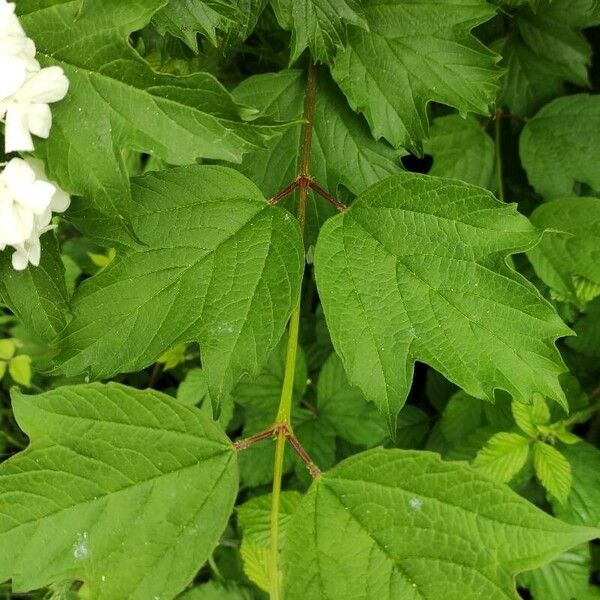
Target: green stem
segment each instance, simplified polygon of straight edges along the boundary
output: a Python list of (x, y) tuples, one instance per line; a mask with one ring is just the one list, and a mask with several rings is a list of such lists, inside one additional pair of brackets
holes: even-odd
[(498, 191), (498, 197), (503, 203), (505, 199), (504, 193), (503, 180), (502, 158), (501, 151), (501, 111), (497, 111), (495, 117), (495, 143), (496, 165), (496, 172)]
[[(274, 476), (272, 490), (271, 523), (271, 543), (269, 557), (269, 584), (271, 600), (281, 600), (281, 586), (279, 568), (279, 517), (284, 456), (287, 434), (292, 432), (291, 417), (292, 401), (299, 333), (300, 311), (300, 299), (290, 318), (284, 378), (280, 402), (276, 419), (276, 430), (277, 434), (274, 464)], [(310, 173), (310, 157), (313, 123), (316, 95), (316, 69), (314, 63), (309, 60), (304, 115), (304, 123), (301, 142), (299, 176), (304, 180), (299, 189), (299, 196), (297, 208), (297, 216), (301, 231), (304, 232)]]

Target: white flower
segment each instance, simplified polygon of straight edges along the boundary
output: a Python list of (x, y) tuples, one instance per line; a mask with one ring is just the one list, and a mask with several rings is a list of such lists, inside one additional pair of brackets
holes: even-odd
[(33, 266), (39, 266), (41, 255), (41, 245), (40, 236), (48, 231), (52, 230), (55, 226), (50, 224), (52, 213), (49, 211), (41, 217), (35, 217), (35, 225), (34, 230), (29, 238), (22, 243), (14, 245), (15, 251), (12, 256), (12, 265), (15, 270), (25, 270), (30, 262)]
[(27, 37), (14, 13), (15, 4), (0, 0), (0, 119), (5, 119), (5, 152), (33, 150), (32, 134), (45, 138), (49, 136), (52, 120), (49, 104), (63, 99), (68, 89), (69, 83), (61, 67), (55, 66), (42, 69), (35, 59), (35, 46), (32, 40)]
[(56, 190), (55, 186), (46, 181), (37, 179), (34, 169), (24, 160), (19, 158), (13, 158), (7, 165), (0, 175), (0, 248), (10, 245), (19, 244), (28, 240), (34, 231), (35, 217), (44, 215), (49, 207)]
[(6, 2), (6, 0), (0, 0), (0, 58), (9, 57), (14, 57), (20, 59), (28, 71), (39, 70), (39, 64), (35, 59), (35, 46), (32, 40), (27, 37), (15, 13), (15, 4)]
[(61, 67), (53, 66), (28, 74), (24, 84), (14, 94), (0, 101), (0, 118), (5, 117), (6, 124), (5, 131), (5, 152), (22, 151), (32, 151), (34, 147), (31, 134), (44, 138), (48, 137), (50, 131), (52, 120), (51, 112), (48, 104), (63, 99), (70, 85)]
[(40, 236), (55, 227), (51, 223), (53, 212), (63, 212), (70, 206), (70, 196), (56, 184), (48, 181), (45, 175), (42, 161), (33, 158), (23, 159), (12, 159), (0, 175), (0, 251), (10, 244), (15, 250), (12, 256), (13, 267), (17, 270), (24, 270), (30, 262), (34, 266), (39, 266), (41, 251)]

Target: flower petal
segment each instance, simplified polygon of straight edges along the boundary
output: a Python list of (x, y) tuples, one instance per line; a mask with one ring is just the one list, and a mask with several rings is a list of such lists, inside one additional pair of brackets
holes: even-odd
[(34, 148), (32, 139), (29, 130), (26, 111), (23, 107), (13, 104), (8, 107), (5, 120), (5, 152), (24, 151), (33, 151)]
[(22, 271), (26, 269), (29, 263), (28, 257), (26, 252), (24, 248), (18, 247), (12, 256), (12, 264), (14, 269), (18, 271)]
[(43, 68), (38, 72), (31, 75), (19, 91), (18, 100), (36, 104), (57, 102), (65, 97), (69, 86), (69, 82), (61, 68), (57, 66)]
[(26, 64), (21, 60), (13, 56), (0, 56), (0, 100), (6, 99), (13, 95), (22, 87), (26, 80), (27, 74)]

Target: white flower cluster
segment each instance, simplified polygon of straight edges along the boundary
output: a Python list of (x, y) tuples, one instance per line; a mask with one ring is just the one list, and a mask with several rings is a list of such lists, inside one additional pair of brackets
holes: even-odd
[[(15, 4), (0, 0), (0, 117), (5, 123), (5, 152), (34, 150), (32, 135), (48, 138), (52, 122), (49, 104), (60, 100), (66, 95), (69, 83), (62, 69), (55, 66), (43, 69), (35, 58), (36, 49), (33, 41), (27, 37), (15, 13)], [(24, 270), (29, 263), (38, 266), (40, 261), (40, 236), (51, 228), (52, 212), (62, 212), (69, 207), (70, 197), (56, 185), (46, 179), (42, 162), (34, 159), (12, 158), (0, 174), (0, 251), (11, 245), (14, 249), (12, 263), (15, 270)]]

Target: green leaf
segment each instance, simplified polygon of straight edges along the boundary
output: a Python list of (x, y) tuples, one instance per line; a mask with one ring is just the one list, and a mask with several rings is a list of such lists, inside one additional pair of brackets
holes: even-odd
[(15, 383), (25, 387), (30, 387), (31, 383), (31, 358), (26, 355), (20, 355), (13, 358), (8, 364), (8, 371)]
[(12, 359), (16, 351), (16, 344), (14, 339), (7, 338), (9, 339), (0, 339), (0, 360), (8, 360)]
[(597, 298), (588, 304), (584, 313), (581, 317), (575, 324), (573, 328), (577, 336), (566, 339), (568, 346), (586, 356), (594, 358), (600, 357), (600, 298)]
[(500, 72), (495, 65), (499, 57), (484, 46), (470, 33), (472, 28), (490, 19), (496, 10), (483, 0), (447, 0), (432, 9), (431, 4), (415, 0), (395, 0), (383, 4), (377, 0), (365, 0), (363, 14), (369, 30), (350, 26), (346, 45), (337, 52), (331, 72), (354, 109), (364, 113), (376, 138), (384, 137), (396, 147), (402, 146), (418, 151), (420, 139), (427, 137), (428, 123), (426, 109), (428, 102), (435, 101), (455, 107), (464, 115), (469, 112), (486, 114), (495, 96)]
[(217, 31), (225, 32), (236, 26), (236, 13), (235, 6), (228, 0), (169, 0), (168, 4), (161, 9), (153, 16), (152, 21), (161, 34), (167, 32), (183, 41), (192, 50), (197, 53), (198, 51), (197, 33), (200, 33), (208, 38), (213, 45), (217, 46)]
[(557, 99), (543, 107), (525, 126), (520, 137), (520, 155), (530, 183), (546, 200), (579, 195), (580, 184), (584, 184), (593, 190), (600, 192), (600, 171), (597, 167), (596, 157), (600, 154), (600, 97), (583, 94), (578, 94)]
[(263, 135), (258, 127), (242, 124), (240, 116), (245, 109), (235, 104), (230, 95), (212, 75), (201, 73), (182, 78), (156, 73), (137, 55), (126, 41), (128, 34), (145, 26), (164, 0), (106, 0), (101, 3), (57, 0), (40, 3), (36, 0), (21, 0), (19, 10), (26, 33), (35, 41), (38, 52), (37, 57), (44, 66), (57, 65), (63, 68), (70, 82), (67, 99), (52, 106), (54, 126), (49, 140), (36, 140), (37, 153), (46, 163), (49, 177), (70, 193), (86, 196), (86, 205), (76, 201), (68, 214), (88, 235), (111, 242), (128, 241), (128, 220), (135, 217), (136, 204), (132, 202), (126, 168), (121, 153), (124, 146), (146, 152), (171, 164), (190, 164), (201, 158), (240, 161), (243, 153), (262, 141)]
[(600, 450), (587, 442), (581, 442), (575, 445), (563, 447), (561, 451), (570, 464), (572, 475), (572, 485), (567, 501), (562, 503), (553, 502), (554, 513), (561, 519), (570, 523), (597, 527), (600, 526)]
[(481, 401), (461, 391), (459, 391), (451, 397), (444, 409), (440, 421), (441, 430), (445, 438), (450, 442), (454, 444), (462, 441), (481, 425), (483, 413)]
[(5, 361), (1, 360), (0, 361), (0, 380), (1, 382), (3, 378), (6, 373), (7, 369), (7, 364)]
[(413, 405), (405, 405), (398, 416), (396, 427), (395, 447), (409, 449), (422, 448), (429, 430), (430, 420), (430, 416), (423, 410)]
[(350, 385), (348, 381), (341, 361), (336, 354), (332, 353), (323, 366), (318, 378), (317, 393), (319, 418), (327, 420), (339, 436), (354, 444), (370, 447), (378, 444), (388, 437), (388, 431), (385, 421), (372, 404), (368, 403), (359, 389)]
[(177, 389), (177, 399), (181, 402), (189, 406), (200, 405), (208, 396), (208, 387), (204, 373), (202, 369), (198, 368), (189, 371)]
[[(314, 130), (311, 151), (310, 171), (314, 179), (332, 194), (337, 195), (346, 190), (356, 195), (383, 178), (401, 170), (400, 157), (402, 153), (391, 148), (387, 143), (374, 141), (364, 120), (353, 112), (325, 69), (319, 69), (318, 74), (318, 86), (313, 124)], [(244, 80), (234, 91), (234, 97), (239, 103), (254, 107), (269, 118), (279, 122), (298, 121), (297, 125), (288, 129), (265, 143), (265, 148), (258, 148), (246, 154), (239, 168), (248, 177), (253, 180), (267, 197), (275, 195), (296, 177), (299, 169), (299, 154), (302, 116), (304, 106), (305, 74), (299, 70), (285, 70), (280, 72), (254, 76)], [(335, 208), (310, 191), (307, 212), (307, 244), (314, 244), (322, 223), (336, 212)], [(290, 198), (285, 205), (294, 209), (294, 199)]]
[(281, 26), (292, 31), (290, 64), (295, 62), (306, 48), (310, 48), (312, 56), (318, 61), (331, 62), (337, 49), (342, 47), (346, 42), (348, 24), (367, 29), (367, 25), (361, 14), (361, 2), (357, 0), (270, 0)]
[(254, 30), (261, 14), (267, 4), (268, 0), (233, 0), (236, 10), (236, 16), (235, 27), (229, 29), (224, 35), (222, 41), (222, 45), (225, 50), (235, 49), (236, 45), (247, 39)]
[(565, 404), (565, 398), (557, 377), (564, 370), (554, 344), (555, 338), (570, 331), (532, 285), (506, 265), (506, 256), (530, 248), (540, 236), (517, 208), (499, 203), (490, 193), (462, 182), (406, 173), (390, 177), (361, 195), (348, 211), (329, 220), (322, 229), (315, 253), (315, 267), (318, 287), (335, 349), (342, 359), (350, 380), (384, 413), (393, 432), (396, 414), (406, 401), (415, 360), (429, 364), (474, 397), (493, 400), (494, 388), (504, 389), (520, 401), (528, 402), (536, 391)]
[(551, 417), (549, 409), (543, 397), (538, 394), (534, 394), (531, 403), (527, 404), (513, 400), (511, 404), (511, 412), (518, 427), (526, 434), (533, 437), (537, 435), (539, 425), (549, 425)]
[[(213, 406), (208, 391), (208, 386), (205, 375), (202, 369), (198, 368), (189, 371), (177, 389), (177, 400), (189, 406), (196, 406), (210, 418), (213, 419)], [(229, 397), (221, 401), (220, 411), (217, 420), (220, 425), (225, 429), (233, 417), (234, 407), (233, 399)]]
[(9, 251), (0, 252), (0, 303), (7, 305), (25, 327), (41, 341), (50, 342), (65, 326), (68, 313), (68, 295), (66, 287), (64, 266), (61, 261), (56, 238), (48, 232), (42, 238), (41, 261), (39, 267), (30, 267), (23, 271), (15, 271), (11, 262), (11, 255)]
[(552, 518), (504, 486), (493, 482), (462, 464), (442, 462), (437, 455), (423, 452), (375, 449), (351, 457), (315, 481), (293, 516), (288, 528), (284, 565), (285, 600), (336, 600), (409, 598), (423, 600), (462, 600), (466, 597), (499, 600), (516, 597), (514, 574), (541, 565), (561, 552), (598, 534), (597, 530), (569, 525)]
[[(241, 552), (244, 559), (244, 570), (249, 579), (260, 588), (268, 592), (269, 584), (269, 550), (271, 542), (271, 510), (272, 498), (270, 494), (255, 497), (237, 508), (238, 522), (242, 530), (243, 537), (241, 547)], [(298, 492), (290, 491), (281, 492), (279, 514), (279, 549), (284, 548), (288, 524), (302, 497)]]
[(595, 598), (600, 598), (600, 589), (589, 584), (591, 565), (589, 545), (585, 544), (567, 551), (551, 562), (533, 571), (522, 574), (519, 578), (519, 585), (529, 588), (534, 600), (591, 600)]
[(430, 137), (424, 143), (424, 151), (433, 156), (433, 164), (429, 172), (430, 175), (452, 178), (490, 189), (495, 190), (494, 174), (495, 154), (494, 143), (481, 124), (473, 117), (464, 118), (455, 114), (435, 119), (430, 132)]
[(592, 55), (592, 49), (580, 30), (600, 23), (600, 7), (592, 0), (537, 0), (535, 8), (524, 7), (511, 17), (512, 31), (505, 40), (501, 51), (506, 69), (501, 100), (513, 114), (529, 115), (541, 108), (543, 104), (565, 93), (565, 81), (581, 87), (589, 87), (588, 70)]
[(532, 263), (538, 276), (552, 289), (575, 304), (585, 303), (585, 299), (579, 296), (578, 282), (584, 280), (596, 285), (600, 295), (600, 198), (566, 198), (553, 200), (536, 208), (530, 218), (531, 222), (539, 228), (548, 230), (542, 238), (540, 244), (528, 252), (528, 257)]
[(566, 501), (570, 491), (572, 479), (571, 467), (568, 461), (562, 453), (554, 447), (546, 443), (539, 441), (535, 441), (533, 449), (533, 457), (534, 467), (536, 475), (546, 490), (560, 502), (564, 504)]
[(184, 594), (178, 597), (178, 600), (253, 600), (254, 596), (250, 590), (238, 585), (230, 583), (226, 584), (210, 581), (193, 588)]
[(22, 592), (70, 579), (83, 580), (95, 600), (122, 598), (133, 600), (175, 596), (192, 578), (211, 553), (227, 523), (238, 490), (235, 451), (223, 432), (201, 413), (155, 391), (140, 391), (112, 383), (63, 387), (38, 396), (13, 395), (13, 407), (18, 423), (31, 440), (29, 448), (0, 465), (0, 502), (3, 508), (0, 520), (0, 582), (12, 578), (14, 592)]
[(203, 367), (212, 401), (226, 398), (243, 373), (258, 373), (283, 333), (288, 317), (297, 301), (304, 260), (298, 225), (284, 210), (268, 205), (253, 184), (237, 172), (222, 167), (197, 165), (148, 174), (133, 181), (134, 197), (138, 207), (133, 227), (140, 243), (125, 250), (104, 270), (82, 284), (75, 294), (72, 304), (74, 317), (61, 337), (61, 353), (56, 362), (56, 372), (72, 375), (85, 372), (93, 378), (105, 378), (121, 372), (135, 371), (152, 363), (168, 349), (178, 344), (196, 340), (200, 342)]
[(515, 433), (501, 432), (491, 437), (477, 454), (473, 464), (476, 469), (498, 481), (507, 483), (524, 467), (529, 455), (529, 440), (521, 435)]

